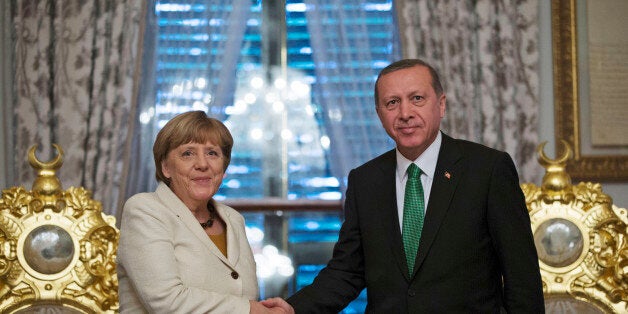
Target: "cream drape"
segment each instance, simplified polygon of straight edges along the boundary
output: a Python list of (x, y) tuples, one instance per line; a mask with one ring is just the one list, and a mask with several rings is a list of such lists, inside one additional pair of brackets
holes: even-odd
[(433, 64), (439, 71), (447, 96), (447, 111), (442, 127), (445, 132), (454, 137), (472, 140), (510, 153), (517, 165), (521, 180), (525, 182), (539, 182), (542, 174), (535, 159), (535, 148), (538, 143), (539, 83), (539, 42), (538, 33), (539, 25), (539, 0), (483, 0), (469, 1), (447, 0), (401, 0), (396, 2), (404, 56), (421, 58)]
[(120, 0), (60, 1), (38, 1), (18, 0), (11, 3), (15, 66), (13, 108), (12, 112), (15, 176), (15, 184), (30, 188), (35, 173), (26, 160), (27, 150), (33, 145), (39, 145), (37, 156), (41, 160), (50, 160), (54, 155), (51, 144), (58, 143), (65, 152), (64, 163), (58, 174), (64, 189), (74, 186), (82, 186), (94, 192), (93, 198), (102, 202), (105, 213), (116, 215), (125, 177), (126, 165), (129, 158), (129, 143), (135, 117), (135, 81), (145, 8), (145, 1)]

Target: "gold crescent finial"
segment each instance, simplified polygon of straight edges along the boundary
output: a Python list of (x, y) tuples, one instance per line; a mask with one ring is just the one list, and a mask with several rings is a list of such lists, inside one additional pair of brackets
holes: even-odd
[(60, 146), (56, 144), (52, 144), (58, 153), (53, 160), (47, 162), (43, 162), (37, 159), (36, 154), (37, 145), (33, 145), (28, 152), (28, 159), (31, 166), (37, 170), (37, 176), (34, 180), (32, 190), (36, 193), (43, 195), (53, 195), (62, 190), (60, 181), (56, 175), (56, 170), (60, 168), (63, 162), (63, 151)]
[(51, 145), (56, 149), (58, 153), (53, 160), (47, 162), (43, 162), (37, 159), (36, 154), (37, 145), (35, 143), (30, 149), (28, 153), (28, 158), (29, 162), (33, 168), (38, 169), (59, 169), (63, 162), (63, 157), (64, 153), (60, 146), (56, 144)]
[(563, 155), (555, 159), (549, 159), (543, 150), (544, 147), (547, 142), (543, 142), (537, 146), (537, 150), (539, 157), (538, 156), (539, 163), (547, 170), (542, 180), (541, 188), (552, 198), (557, 195), (562, 195), (571, 185), (571, 179), (566, 171), (566, 166), (567, 162), (572, 156), (572, 151), (568, 144), (565, 140), (561, 140), (563, 147)]
[(566, 141), (561, 139), (560, 141), (563, 147), (563, 155), (555, 159), (549, 159), (543, 150), (548, 141), (543, 142), (537, 147), (537, 151), (539, 155), (539, 162), (545, 167), (551, 165), (564, 165), (572, 156), (572, 151)]

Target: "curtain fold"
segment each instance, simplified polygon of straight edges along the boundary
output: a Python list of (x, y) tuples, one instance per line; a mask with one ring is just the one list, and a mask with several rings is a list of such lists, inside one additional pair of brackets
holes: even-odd
[(466, 1), (443, 0), (439, 1), (425, 0), (399, 0), (397, 9), (404, 56), (423, 58), (436, 67), (444, 84), (447, 97), (446, 115), (441, 128), (450, 135), (482, 143), (491, 147), (507, 151), (515, 160), (521, 180), (527, 182), (539, 182), (542, 174), (535, 159), (535, 151), (538, 144), (539, 80), (539, 36), (539, 0), (488, 0)]
[[(250, 11), (250, 0), (204, 0), (193, 4), (175, 4), (161, 3), (164, 7), (161, 12), (149, 11), (146, 16), (142, 63), (142, 75), (140, 80), (136, 121), (142, 122), (135, 125), (134, 134), (131, 144), (131, 156), (125, 179), (125, 193), (120, 203), (137, 193), (155, 190), (157, 185), (152, 148), (157, 133), (163, 124), (182, 110), (204, 110), (217, 119), (225, 119), (225, 107), (233, 103), (233, 92), (236, 80), (237, 63), (240, 56)], [(195, 86), (198, 79), (204, 79), (204, 87), (180, 93), (172, 92), (176, 86)], [(196, 42), (193, 48), (183, 39), (177, 44), (176, 36), (184, 38), (194, 38)], [(149, 8), (155, 8), (157, 0), (145, 0)], [(177, 6), (187, 7), (183, 10), (178, 11)], [(199, 99), (194, 94), (205, 95)], [(222, 9), (229, 4), (229, 9)]]
[(0, 1), (0, 42), (5, 43), (0, 46), (0, 145), (3, 149), (0, 152), (0, 187), (4, 188), (10, 186), (14, 181), (14, 172), (13, 161), (10, 156), (14, 156), (13, 149), (13, 144), (11, 139), (12, 133), (12, 109), (11, 102), (14, 92), (12, 89), (13, 83), (13, 46), (5, 44), (12, 42), (10, 1)]
[(134, 81), (138, 57), (138, 44), (145, 11), (145, 1), (106, 0), (82, 1), (39, 1), (17, 0), (11, 2), (13, 35), (15, 46), (15, 94), (12, 113), (14, 127), (12, 140), (15, 148), (13, 160), (16, 167), (15, 184), (30, 188), (35, 173), (26, 160), (27, 150), (34, 145), (38, 146), (37, 156), (41, 160), (51, 160), (55, 154), (51, 144), (59, 144), (65, 153), (63, 166), (57, 174), (66, 190), (71, 186), (83, 186), (93, 192), (93, 198), (102, 202), (105, 213), (116, 215), (118, 199), (122, 196), (121, 183), (125, 177), (123, 171), (129, 158), (128, 147), (135, 114)]
[[(384, 27), (378, 28), (366, 24), (366, 18), (369, 10), (375, 10), (379, 6), (389, 6), (384, 0), (381, 5), (374, 1), (370, 5), (359, 0), (304, 0), (308, 8), (306, 13), (314, 63), (318, 84), (312, 91), (314, 101), (322, 108), (325, 132), (331, 137), (329, 163), (332, 175), (340, 180), (342, 192), (346, 187), (346, 179), (350, 170), (395, 146), (382, 128), (377, 116), (372, 91), (378, 72), (390, 63), (400, 58), (400, 52), (393, 43), (383, 51), (374, 51), (371, 46), (379, 44), (369, 39), (369, 32), (378, 32), (382, 41), (394, 42), (397, 38), (394, 18), (387, 22)], [(343, 23), (334, 23), (329, 21), (346, 21)], [(345, 78), (336, 81), (332, 78)]]

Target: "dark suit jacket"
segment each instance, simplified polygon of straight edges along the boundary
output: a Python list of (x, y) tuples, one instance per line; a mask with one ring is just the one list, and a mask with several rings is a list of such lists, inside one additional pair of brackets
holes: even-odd
[(350, 171), (345, 201), (345, 218), (331, 260), (311, 284), (290, 297), (288, 301), (298, 313), (337, 313), (356, 297), (363, 288), (367, 288), (367, 313), (498, 313), (504, 308), (510, 313), (544, 313), (544, 307), (541, 278), (527, 210), (513, 161), (508, 154), (471, 142), (453, 139), (444, 134), (438, 159), (421, 238), (414, 273), (409, 276), (398, 219), (395, 186), (396, 155), (394, 149)]

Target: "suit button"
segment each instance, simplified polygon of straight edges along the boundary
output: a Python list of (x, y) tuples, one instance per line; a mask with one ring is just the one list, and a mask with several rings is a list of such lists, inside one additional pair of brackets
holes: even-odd
[(239, 274), (235, 271), (232, 271), (231, 273), (231, 277), (234, 279), (238, 279), (239, 278)]
[(415, 291), (413, 290), (409, 290), (408, 292), (408, 296), (413, 297), (416, 295)]

